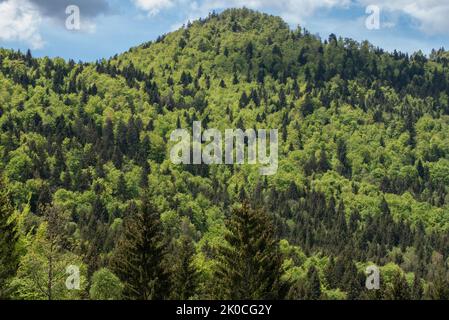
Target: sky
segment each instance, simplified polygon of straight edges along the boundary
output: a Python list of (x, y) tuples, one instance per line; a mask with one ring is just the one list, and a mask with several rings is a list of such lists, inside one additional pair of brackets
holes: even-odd
[(232, 7), (245, 7), (280, 16), (293, 28), (299, 25), (324, 38), (333, 33), (339, 36), (352, 38), (359, 41), (368, 40), (373, 44), (389, 51), (395, 50), (411, 53), (421, 50), (427, 55), (432, 49), (449, 48), (449, 0), (194, 0), (4, 0), (0, 0), (0, 47), (24, 50), (31, 49), (33, 55), (38, 57), (47, 56), (89, 62), (119, 54), (134, 46), (155, 39), (160, 35), (177, 29), (187, 22), (206, 16), (212, 11), (219, 12)]

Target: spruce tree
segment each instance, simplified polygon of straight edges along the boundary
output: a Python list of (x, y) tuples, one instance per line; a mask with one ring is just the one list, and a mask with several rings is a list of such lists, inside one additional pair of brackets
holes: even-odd
[(338, 272), (337, 265), (333, 256), (331, 256), (325, 270), (325, 276), (329, 287), (334, 289), (338, 287), (339, 280), (337, 272)]
[(413, 286), (411, 289), (411, 299), (414, 300), (422, 300), (423, 296), (423, 286), (420, 278), (415, 274), (414, 279)]
[(160, 300), (167, 297), (168, 287), (168, 278), (163, 265), (165, 253), (165, 248), (162, 229), (159, 214), (150, 199), (147, 192), (142, 199), (142, 203), (140, 207), (129, 214), (124, 221), (123, 232), (115, 250), (112, 261), (112, 265), (115, 272), (124, 284), (124, 297), (127, 299), (144, 300)]
[(114, 144), (115, 139), (114, 136), (114, 126), (112, 121), (109, 117), (106, 121), (103, 131), (102, 142), (102, 154), (104, 157), (103, 161), (109, 160), (112, 155)]
[(321, 287), (321, 283), (318, 271), (313, 265), (309, 267), (306, 277), (302, 279), (296, 281), (291, 287), (288, 293), (287, 298), (293, 300), (319, 300), (322, 296)]
[(337, 156), (340, 163), (339, 167), (337, 169), (338, 172), (343, 176), (349, 179), (351, 178), (352, 174), (352, 169), (351, 164), (348, 158), (347, 157), (347, 147), (346, 143), (343, 139), (339, 139), (337, 142)]
[(18, 267), (18, 255), (16, 247), (18, 240), (18, 235), (16, 223), (13, 217), (13, 209), (9, 199), (9, 193), (2, 177), (0, 177), (0, 300), (8, 298), (8, 294), (6, 290), (8, 280), (15, 275)]
[(323, 173), (326, 172), (331, 169), (331, 167), (328, 159), (327, 154), (324, 148), (325, 147), (321, 147), (320, 153), (320, 157), (318, 163), (318, 170)]
[(400, 273), (398, 273), (393, 279), (393, 281), (392, 286), (387, 295), (387, 298), (391, 300), (410, 300), (411, 298), (411, 292), (405, 276)]
[(429, 277), (430, 283), (427, 291), (427, 295), (429, 299), (436, 300), (449, 300), (449, 277), (445, 261), (443, 255), (435, 252), (432, 255), (432, 261), (428, 268), (429, 268)]
[(361, 289), (361, 285), (358, 271), (356, 266), (353, 260), (346, 255), (344, 263), (344, 274), (341, 282), (344, 290), (346, 291), (348, 300), (355, 300), (359, 298)]
[(263, 210), (251, 208), (246, 200), (241, 207), (233, 210), (230, 218), (227, 223), (228, 231), (225, 236), (226, 244), (219, 248), (219, 265), (215, 275), (217, 281), (221, 282), (220, 292), (218, 298), (241, 300), (242, 299), (279, 299), (281, 266), (281, 261), (273, 225), (268, 216)]
[(187, 300), (195, 295), (197, 291), (198, 279), (198, 272), (193, 264), (193, 260), (195, 252), (194, 244), (190, 236), (186, 235), (181, 235), (178, 245), (174, 252), (176, 256), (176, 258), (172, 274), (172, 288), (170, 297), (176, 300)]
[(308, 300), (319, 300), (321, 297), (321, 287), (319, 274), (317, 269), (313, 266), (311, 266), (308, 271), (307, 276), (306, 288), (305, 293), (305, 299)]

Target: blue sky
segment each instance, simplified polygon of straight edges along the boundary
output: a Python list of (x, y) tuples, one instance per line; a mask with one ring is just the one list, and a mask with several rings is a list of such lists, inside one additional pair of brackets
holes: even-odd
[[(91, 61), (102, 58), (106, 58), (147, 41), (156, 39), (159, 35), (172, 31), (187, 21), (207, 16), (208, 12), (214, 10), (218, 12), (230, 7), (246, 7), (281, 16), (293, 27), (300, 25), (325, 38), (331, 33), (360, 40), (368, 40), (375, 45), (390, 51), (395, 49), (411, 53), (418, 50), (429, 53), (432, 48), (449, 47), (449, 0), (275, 0), (134, 0), (0, 0), (0, 47), (19, 49), (24, 51), (31, 47), (34, 56), (58, 56), (68, 59)], [(80, 30), (67, 30), (66, 19), (70, 16), (64, 11), (68, 5), (76, 5), (80, 12)], [(374, 11), (365, 11), (373, 6), (379, 9), (379, 29), (370, 29), (366, 27), (366, 21)]]

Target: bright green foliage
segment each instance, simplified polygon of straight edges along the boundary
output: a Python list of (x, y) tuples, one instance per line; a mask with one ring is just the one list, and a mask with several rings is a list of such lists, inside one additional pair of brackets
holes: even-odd
[(109, 270), (105, 268), (102, 268), (94, 273), (91, 280), (91, 286), (89, 292), (90, 298), (93, 300), (118, 300), (122, 299), (122, 294), (124, 287), (120, 281), (118, 277)]
[[(85, 268), (80, 258), (65, 248), (65, 240), (61, 235), (61, 228), (63, 228), (63, 219), (58, 208), (47, 208), (45, 223), (43, 221), (32, 238), (27, 253), (21, 258), (16, 277), (12, 280), (10, 285), (14, 292), (14, 297), (18, 299), (51, 300), (80, 299), (83, 291), (86, 285), (85, 277), (83, 275)], [(76, 267), (79, 271), (79, 288), (74, 287), (69, 290), (67, 284), (73, 283), (70, 277), (73, 273), (69, 268)]]
[[(449, 239), (449, 62), (446, 50), (435, 50), (429, 55), (386, 52), (369, 44), (331, 35), (323, 41), (302, 28), (291, 29), (282, 19), (246, 9), (234, 9), (211, 15), (114, 57), (87, 64), (48, 58), (35, 59), (29, 54), (0, 49), (0, 169), (7, 182), (13, 208), (19, 213), (28, 208), (17, 231), (25, 246), (17, 278), (26, 280), (14, 296), (48, 298), (27, 275), (36, 259), (41, 279), (48, 255), (39, 253), (48, 239), (43, 226), (46, 207), (52, 206), (64, 213), (63, 244), (55, 253), (83, 258), (87, 279), (103, 267), (114, 271), (124, 285), (123, 298), (167, 298), (169, 291), (180, 298), (281, 297), (290, 292), (293, 298), (305, 298), (288, 287), (305, 289), (308, 298), (336, 299), (447, 298)], [(279, 168), (274, 176), (260, 176), (258, 165), (175, 165), (169, 160), (171, 132), (177, 128), (191, 128), (194, 121), (201, 121), (203, 128), (279, 129)], [(364, 268), (369, 263), (381, 266), (383, 289), (369, 293), (364, 286)], [(245, 222), (231, 213), (247, 200), (264, 215), (250, 209)], [(0, 214), (0, 228), (15, 229), (9, 208)], [(250, 277), (241, 275), (264, 259), (273, 260)], [(146, 189), (151, 189), (151, 209), (139, 203)], [(276, 266), (278, 244), (282, 252), (281, 271)], [(15, 273), (14, 268), (7, 267), (1, 282)], [(13, 241), (8, 241), (0, 250), (13, 251)], [(277, 275), (283, 279), (281, 288), (267, 288), (277, 282)], [(252, 263), (242, 263), (249, 251), (254, 255)], [(229, 264), (231, 257), (241, 264), (238, 271)], [(235, 233), (239, 225), (248, 230), (248, 235)], [(213, 290), (220, 279), (224, 290)], [(182, 225), (189, 225), (188, 242)], [(263, 226), (255, 226), (252, 219), (258, 219)], [(257, 243), (257, 239), (267, 244), (266, 248)], [(170, 279), (176, 288), (169, 288)], [(319, 278), (321, 294), (317, 292)]]
[(318, 270), (312, 265), (308, 271), (305, 279), (298, 280), (297, 282), (292, 285), (288, 294), (288, 298), (294, 300), (318, 300), (322, 298), (321, 282)]

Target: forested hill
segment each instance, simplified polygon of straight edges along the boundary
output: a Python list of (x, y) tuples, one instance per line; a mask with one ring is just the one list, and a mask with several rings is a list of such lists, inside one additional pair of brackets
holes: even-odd
[[(300, 28), (293, 30), (279, 18), (245, 9), (232, 9), (203, 19), (110, 59), (92, 63), (77, 63), (60, 59), (34, 59), (32, 55), (0, 49), (0, 168), (3, 179), (0, 197), (0, 297), (23, 299), (193, 298), (390, 299), (449, 299), (448, 266), (449, 238), (449, 53), (441, 49), (429, 55), (389, 53), (369, 44), (330, 35), (325, 41)], [(177, 128), (191, 128), (194, 121), (201, 121), (204, 128), (279, 129), (279, 170), (274, 176), (260, 176), (257, 165), (173, 165), (170, 160), (170, 133)], [(366, 291), (364, 268), (373, 263), (381, 267), (381, 290)], [(66, 290), (63, 277), (69, 264), (81, 266), (81, 290)]]

